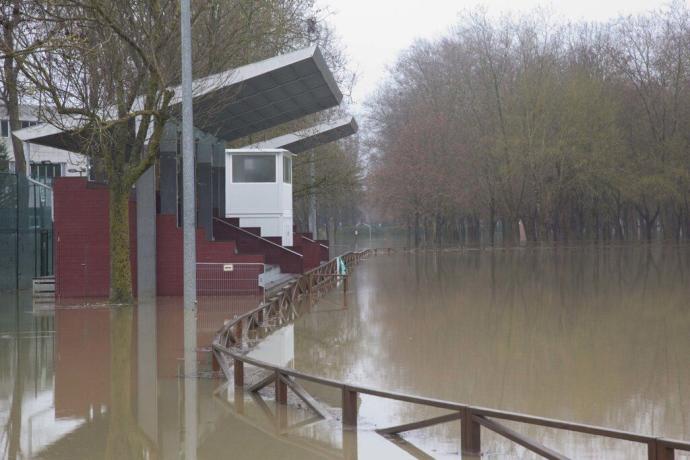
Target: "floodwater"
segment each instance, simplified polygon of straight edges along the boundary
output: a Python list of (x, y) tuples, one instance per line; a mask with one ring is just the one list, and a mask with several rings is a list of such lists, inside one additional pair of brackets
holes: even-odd
[[(490, 251), (478, 250), (407, 253), (374, 257), (357, 267), (345, 303), (341, 292), (332, 292), (295, 324), (295, 367), (306, 372), (384, 389), (671, 438), (690, 440), (690, 249), (686, 246), (643, 246), (559, 248), (524, 248)], [(646, 451), (637, 444), (508, 423), (511, 427), (572, 458), (646, 458)], [(360, 399), (360, 418), (379, 428), (419, 420), (434, 414), (419, 407), (365, 396)], [(407, 434), (406, 439), (435, 457), (456, 453), (459, 436), (458, 425), (452, 423)], [(531, 458), (520, 448), (487, 435), (481, 445), (486, 456), (504, 458)]]
[[(690, 248), (679, 246), (578, 247), (484, 251), (399, 253), (371, 258), (355, 268), (345, 297), (341, 289), (333, 290), (307, 309), (295, 323), (273, 333), (252, 352), (255, 357), (323, 376), (390, 390), (679, 439), (690, 439)], [(367, 396), (359, 396), (360, 430), (355, 433), (340, 430), (338, 392), (303, 383), (305, 388), (333, 412), (327, 420), (313, 420), (309, 410), (290, 405), (283, 425), (277, 423), (270, 387), (258, 397), (226, 387), (211, 366), (208, 343), (223, 321), (255, 306), (257, 298), (201, 299), (198, 312), (184, 313), (179, 299), (159, 298), (132, 308), (96, 306), (51, 307), (32, 303), (30, 298), (0, 297), (0, 458), (85, 459), (370, 458), (459, 457), (459, 422), (454, 422), (405, 434), (406, 445), (394, 444), (375, 433), (374, 429), (420, 420), (438, 413), (425, 408)], [(634, 444), (510, 423), (511, 427), (573, 458), (646, 458), (645, 450)], [(523, 450), (482, 430), (483, 458), (533, 458)], [(248, 369), (248, 381), (256, 380), (260, 374)]]

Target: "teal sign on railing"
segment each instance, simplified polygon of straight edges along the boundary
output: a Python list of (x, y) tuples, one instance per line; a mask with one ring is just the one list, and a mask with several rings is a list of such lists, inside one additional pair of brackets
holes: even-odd
[(343, 276), (347, 275), (347, 267), (342, 257), (338, 256), (336, 259), (338, 274)]

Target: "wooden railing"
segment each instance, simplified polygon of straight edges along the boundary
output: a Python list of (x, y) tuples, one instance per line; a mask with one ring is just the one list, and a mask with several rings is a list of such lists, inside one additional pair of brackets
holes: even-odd
[[(229, 381), (234, 380), (234, 386), (245, 388), (244, 364), (267, 370), (268, 374), (258, 382), (248, 387), (248, 391), (255, 393), (269, 385), (274, 383), (276, 402), (280, 405), (287, 404), (289, 389), (320, 417), (327, 417), (326, 409), (306, 392), (298, 382), (300, 380), (339, 389), (342, 396), (342, 423), (344, 428), (352, 429), (357, 427), (357, 397), (362, 394), (447, 410), (447, 414), (419, 421), (375, 430), (380, 434), (392, 440), (400, 440), (401, 433), (458, 420), (461, 425), (461, 450), (463, 455), (476, 456), (481, 453), (481, 426), (545, 458), (562, 460), (570, 458), (504, 425), (501, 421), (508, 421), (638, 443), (646, 446), (649, 460), (674, 460), (676, 451), (690, 452), (690, 442), (674, 440), (595, 426), (475, 406), (454, 402), (382, 390), (312, 375), (252, 358), (247, 355), (252, 346), (260, 341), (262, 335), (267, 334), (297, 317), (296, 304), (305, 296), (317, 296), (342, 278), (346, 292), (348, 279), (338, 274), (337, 263), (334, 259), (310, 271), (285, 286), (257, 308), (226, 323), (216, 335), (213, 345), (214, 358)], [(362, 259), (380, 252), (391, 253), (390, 248), (349, 253), (342, 257), (350, 271), (354, 265)]]

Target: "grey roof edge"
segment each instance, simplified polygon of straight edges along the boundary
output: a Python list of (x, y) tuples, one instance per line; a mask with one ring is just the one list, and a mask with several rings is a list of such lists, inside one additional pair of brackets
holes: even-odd
[(338, 86), (332, 73), (329, 68), (323, 55), (319, 47), (315, 45), (313, 55), (314, 62), (317, 67), (323, 76), (326, 83), (336, 99), (338, 104), (342, 101), (343, 95)]
[(339, 119), (325, 122), (308, 128), (242, 147), (250, 149), (263, 149), (286, 148), (294, 153), (298, 153), (338, 140), (356, 133), (358, 129), (358, 124), (353, 116), (348, 116)]
[[(200, 98), (214, 92), (252, 79), (312, 58), (332, 91), (331, 85), (336, 83), (316, 44), (307, 47), (261, 60), (231, 69), (196, 79), (193, 83), (193, 98)], [(175, 94), (170, 102), (171, 106), (181, 103), (181, 96), (180, 85), (170, 88)], [(335, 91), (340, 92), (335, 84)]]

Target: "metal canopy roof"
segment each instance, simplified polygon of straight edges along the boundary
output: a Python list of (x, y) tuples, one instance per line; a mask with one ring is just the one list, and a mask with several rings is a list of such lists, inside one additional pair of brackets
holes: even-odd
[[(23, 141), (76, 152), (82, 152), (82, 147), (83, 143), (75, 133), (70, 131), (65, 131), (55, 126), (45, 123), (22, 129), (12, 132), (13, 135)], [(78, 126), (77, 120), (64, 116), (62, 124), (66, 126)]]
[[(232, 141), (262, 130), (338, 105), (342, 99), (342, 95), (318, 47), (312, 46), (307, 48), (254, 63), (194, 81), (194, 126), (225, 141)], [(75, 151), (81, 151), (82, 142), (75, 133), (80, 124), (79, 120), (67, 118), (62, 124), (67, 127), (66, 131), (51, 125), (44, 124), (19, 130), (13, 133), (23, 141)], [(177, 86), (171, 104), (173, 115), (181, 114), (181, 92)]]
[[(272, 58), (198, 80), (194, 83), (194, 98), (195, 126), (219, 138), (229, 141), (235, 140), (256, 132), (338, 105), (342, 99), (342, 95), (320, 51), (315, 45), (308, 48)], [(171, 102), (181, 111), (179, 97)], [(175, 95), (181, 95), (181, 91), (175, 91)]]
[(293, 153), (297, 154), (337, 140), (351, 135), (357, 132), (358, 127), (354, 117), (346, 117), (339, 120), (323, 123), (310, 128), (298, 131), (293, 133), (280, 136), (244, 147), (251, 149), (285, 149)]

